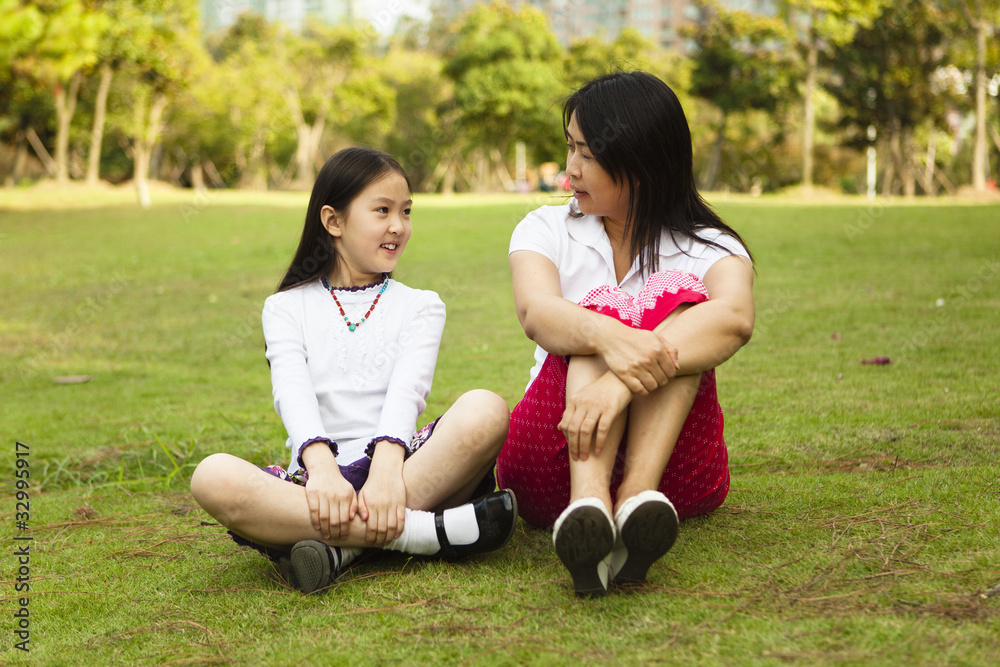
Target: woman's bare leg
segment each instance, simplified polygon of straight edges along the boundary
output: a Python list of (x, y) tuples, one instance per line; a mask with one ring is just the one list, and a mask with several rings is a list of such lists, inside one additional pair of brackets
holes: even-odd
[(624, 501), (643, 491), (658, 488), (683, 426), (696, 397), (701, 378), (699, 374), (674, 378), (666, 385), (646, 396), (635, 396), (630, 406), (624, 476), (616, 496), (616, 505), (620, 506)]
[[(626, 423), (626, 413), (622, 413), (612, 424), (607, 435), (606, 445), (598, 456), (591, 455), (585, 460), (569, 460), (571, 486), (570, 495), (570, 503), (582, 498), (594, 497), (603, 501), (610, 512), (612, 508), (610, 493), (610, 481), (618, 449), (622, 439)], [(596, 356), (578, 356), (571, 358), (567, 373), (566, 392), (567, 396), (572, 396), (574, 392), (589, 384), (609, 370), (602, 360)]]

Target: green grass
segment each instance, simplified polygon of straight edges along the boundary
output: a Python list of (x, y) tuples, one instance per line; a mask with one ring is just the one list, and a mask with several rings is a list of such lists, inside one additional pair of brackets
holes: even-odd
[[(750, 344), (718, 371), (733, 473), (731, 496), (716, 514), (684, 523), (677, 547), (652, 569), (649, 587), (591, 602), (576, 600), (547, 533), (522, 527), (505, 550), (453, 565), (388, 554), (353, 566), (329, 594), (308, 597), (283, 589), (264, 559), (235, 547), (189, 497), (186, 480), (201, 457), (225, 450), (259, 463), (285, 461), (284, 430), (273, 409), (258, 316), (298, 241), (305, 195), (257, 196), (245, 206), (236, 192), (201, 198), (170, 192), (144, 213), (104, 192), (95, 207), (80, 190), (81, 206), (66, 207), (65, 195), (11, 193), (0, 199), (0, 348), (0, 428), (7, 453), (4, 492), (3, 618), (0, 661), (57, 664), (375, 664), (569, 664), (602, 660), (622, 664), (993, 664), (1000, 653), (1000, 595), (981, 595), (1000, 583), (1000, 361), (995, 348), (1000, 296), (999, 206), (872, 204), (859, 200), (794, 205), (779, 200), (718, 202), (719, 211), (748, 239), (757, 258), (758, 327)], [(533, 345), (523, 337), (514, 314), (505, 254), (510, 232), (525, 212), (547, 200), (537, 197), (418, 197), (413, 238), (396, 277), (413, 286), (439, 291), (450, 315), (425, 422), (473, 386), (496, 390), (513, 405), (523, 392)], [(15, 440), (31, 445), (31, 654), (15, 651), (14, 485)], [(84, 384), (57, 384), (55, 377), (91, 376)], [(862, 365), (875, 356), (889, 356), (890, 366)]]

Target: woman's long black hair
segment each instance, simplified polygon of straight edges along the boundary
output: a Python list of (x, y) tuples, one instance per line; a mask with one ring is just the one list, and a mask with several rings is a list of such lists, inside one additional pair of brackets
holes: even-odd
[(320, 212), (324, 206), (330, 206), (340, 214), (346, 214), (352, 202), (365, 188), (392, 172), (398, 173), (406, 179), (407, 187), (412, 189), (406, 173), (397, 161), (386, 153), (372, 148), (356, 147), (342, 150), (333, 155), (320, 170), (311, 193), (300, 243), (286, 272), (277, 289), (280, 292), (316, 279), (333, 271), (336, 265), (337, 256), (333, 238), (323, 225)]
[(690, 131), (682, 106), (669, 86), (653, 75), (640, 71), (608, 73), (589, 82), (566, 99), (563, 110), (564, 131), (574, 114), (583, 137), (597, 161), (618, 185), (627, 184), (630, 190), (626, 232), (629, 238), (630, 256), (633, 260), (641, 254), (640, 267), (654, 273), (657, 269), (659, 245), (662, 231), (668, 230), (677, 242), (686, 237), (726, 250), (719, 244), (699, 237), (696, 230), (711, 228), (730, 234), (746, 246), (739, 234), (725, 224), (698, 193), (693, 173), (692, 145)]

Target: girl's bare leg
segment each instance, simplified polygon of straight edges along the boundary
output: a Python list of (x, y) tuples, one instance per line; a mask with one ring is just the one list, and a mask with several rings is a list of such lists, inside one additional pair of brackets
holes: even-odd
[(219, 453), (210, 456), (201, 462), (192, 476), (191, 485), (192, 494), (201, 507), (228, 529), (262, 546), (286, 550), (299, 541), (314, 540), (337, 546), (366, 547), (366, 523), (357, 516), (350, 524), (348, 537), (338, 540), (325, 539), (312, 525), (304, 487), (281, 480), (250, 463), (229, 454)]
[(407, 508), (421, 510), (437, 510), (456, 506), (468, 501), (476, 486), (493, 467), (508, 432), (510, 412), (506, 402), (497, 394), (484, 390), (474, 390), (462, 395), (441, 418), (427, 442), (404, 463), (403, 478), (407, 493)]

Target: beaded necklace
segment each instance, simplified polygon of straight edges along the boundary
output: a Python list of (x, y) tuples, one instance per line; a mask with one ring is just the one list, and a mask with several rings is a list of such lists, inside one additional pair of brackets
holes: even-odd
[(388, 282), (388, 276), (386, 276), (379, 291), (370, 307), (363, 317), (356, 323), (352, 323), (348, 318), (343, 307), (338, 298), (335, 292), (335, 288), (330, 285), (325, 275), (322, 279), (323, 286), (329, 291), (339, 310), (350, 332), (355, 331), (357, 327), (364, 323), (373, 311), (381, 296), (387, 288)]

